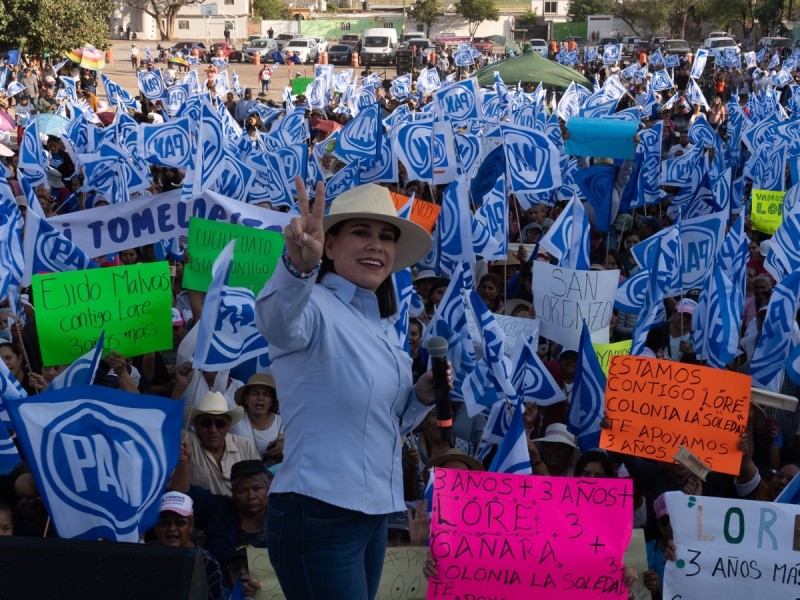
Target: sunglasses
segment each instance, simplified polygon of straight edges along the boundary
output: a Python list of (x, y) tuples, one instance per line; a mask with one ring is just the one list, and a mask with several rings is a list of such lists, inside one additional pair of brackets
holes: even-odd
[(214, 419), (206, 417), (198, 420), (197, 423), (201, 428), (205, 429), (209, 429), (214, 425), (218, 430), (222, 430), (228, 426), (228, 420), (223, 418), (218, 418)]
[(174, 525), (179, 528), (182, 528), (188, 525), (191, 519), (184, 517), (178, 517), (176, 518), (159, 518), (157, 525), (163, 528), (168, 528)]

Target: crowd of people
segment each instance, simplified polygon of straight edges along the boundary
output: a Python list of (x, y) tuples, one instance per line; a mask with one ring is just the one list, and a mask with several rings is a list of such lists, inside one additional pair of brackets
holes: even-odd
[[(259, 329), (270, 342), (271, 374), (195, 371), (190, 362), (204, 295), (182, 287), (185, 255), (170, 257), (173, 274), (173, 348), (138, 356), (106, 355), (94, 384), (184, 401), (187, 427), (177, 467), (163, 496), (159, 520), (143, 539), (162, 546), (201, 547), (208, 574), (210, 598), (224, 598), (242, 577), (246, 596), (259, 586), (246, 575), (245, 547), (267, 547), (287, 597), (374, 597), (387, 543), (425, 544), (428, 528), (424, 492), (433, 466), (485, 471), (490, 460), (476, 460), (486, 416), (469, 417), (463, 403), (454, 402), (453, 444), (441, 438), (434, 412), (427, 353), (421, 342), (450, 283), (446, 273), (415, 267), (413, 285), (420, 302), (409, 318), (407, 353), (391, 344), (385, 323), (397, 310), (390, 274), (420, 262), (431, 246), (430, 236), (418, 226), (397, 217), (387, 190), (441, 204), (445, 186), (412, 179), (402, 163), (397, 182), (360, 185), (342, 194), (323, 218), (324, 188), (308, 191), (298, 182), (299, 214), (286, 229), (286, 252), (256, 304)], [(524, 404), (524, 421), (533, 476), (610, 478), (627, 477), (634, 481), (633, 527), (643, 527), (648, 543), (647, 589), (660, 598), (665, 558), (670, 556), (671, 530), (662, 494), (667, 491), (772, 501), (800, 470), (800, 420), (796, 412), (754, 408), (739, 447), (745, 452), (738, 477), (711, 473), (704, 482), (683, 466), (597, 450), (581, 454), (567, 423), (578, 353), (541, 336), (537, 353), (567, 398), (553, 405)], [(674, 88), (655, 94), (656, 104), (640, 111), (640, 134), (660, 122), (663, 128), (661, 160), (680, 157), (693, 149), (692, 124), (705, 119), (726, 148), (730, 102), (737, 103), (751, 119), (766, 96), (774, 98), (777, 113), (794, 115), (800, 61), (791, 64), (792, 80), (776, 86), (769, 54), (757, 68), (709, 67), (702, 74), (708, 105), (688, 93), (691, 61), (682, 56), (673, 74)], [(542, 250), (531, 256), (572, 196), (528, 203), (508, 194), (508, 241), (520, 245), (503, 260), (475, 263), (477, 293), (492, 313), (535, 319), (533, 260), (555, 260)], [(21, 139), (33, 114), (72, 114), (62, 79), (72, 77), (83, 101), (96, 115), (117, 110), (97, 95), (97, 73), (65, 63), (57, 73), (52, 64), (32, 58), (7, 69), (6, 85), (19, 80), (25, 90), (0, 100), (0, 109), (14, 115)], [(660, 201), (614, 215), (608, 232), (593, 225), (589, 237), (591, 270), (618, 270), (620, 285), (640, 269), (631, 249), (678, 220), (670, 206), (681, 189), (663, 185)], [(742, 219), (750, 244), (740, 335), (741, 354), (726, 367), (747, 374), (776, 281), (764, 267), (771, 237), (752, 228), (749, 210), (750, 181), (729, 220)], [(34, 306), (24, 301), (25, 324), (4, 298), (0, 316), (0, 358), (29, 394), (41, 393), (68, 365), (42, 366)], [(34, 190), (46, 218), (117, 203), (84, 185), (84, 177), (58, 135), (41, 140), (48, 154), (47, 182)], [(283, 100), (271, 95), (266, 66), (252, 88), (218, 92), (216, 67), (208, 67), (202, 87), (216, 107), (222, 104), (241, 129), (241, 154), (268, 151), (263, 138), (278, 121), (264, 122), (262, 108), (281, 108)], [(0, 479), (0, 534), (56, 536), (26, 463)], [(701, 288), (665, 300), (666, 320), (648, 334), (645, 356), (697, 364), (692, 334)], [(601, 87), (612, 78), (624, 87), (614, 112), (646, 106), (653, 67), (626, 80), (626, 64), (604, 64), (600, 57), (575, 67)], [(337, 92), (322, 106), (311, 107), (304, 93), (291, 97), (293, 107), (305, 107), (312, 149), (355, 118)], [(403, 105), (416, 114), (436, 100), (418, 86), (418, 68), (405, 95), (393, 95), (391, 79), (373, 90), (385, 118)], [(19, 151), (7, 137), (0, 150), (10, 188), (23, 217), (31, 208), (18, 180)], [(153, 165), (151, 186), (130, 200), (179, 188), (185, 174), (180, 169)], [(153, 244), (97, 258), (102, 267), (157, 261)], [(458, 67), (444, 54), (416, 65), (437, 70), (441, 79), (465, 79), (478, 67)], [(608, 334), (611, 342), (631, 339), (639, 315), (615, 309)], [(140, 97), (140, 109), (129, 112), (138, 123), (155, 124), (170, 120), (162, 104)], [(327, 146), (318, 163), (327, 179), (348, 165)], [(615, 190), (626, 188), (634, 161), (617, 161)], [(734, 177), (740, 176), (748, 148), (735, 148)], [(580, 168), (612, 163), (598, 152), (598, 159), (580, 158)], [(798, 387), (785, 376), (781, 392), (798, 397)], [(783, 190), (799, 183), (787, 167)], [(141, 67), (138, 50), (130, 53), (134, 69)], [(525, 94), (535, 93), (535, 80), (522, 85)], [(172, 82), (180, 82), (181, 72), (165, 72)], [(556, 102), (564, 90), (545, 91)], [(289, 209), (258, 200), (265, 209)], [(344, 547), (350, 561), (337, 558)]]

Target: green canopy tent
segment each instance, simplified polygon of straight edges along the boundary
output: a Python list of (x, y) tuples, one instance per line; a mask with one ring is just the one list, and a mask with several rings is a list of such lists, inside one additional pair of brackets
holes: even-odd
[(515, 41), (500, 35), (492, 35), (485, 38), (484, 39), (495, 43), (501, 46), (506, 50), (511, 50), (517, 55), (521, 53), (521, 50), (519, 46)]
[(517, 82), (537, 84), (541, 82), (544, 86), (553, 86), (565, 88), (572, 82), (583, 86), (590, 90), (594, 89), (591, 82), (575, 70), (545, 58), (534, 52), (529, 52), (516, 57), (489, 64), (475, 72), (480, 86), (491, 86), (494, 82), (494, 72), (498, 71), (504, 82), (509, 85), (516, 85)]

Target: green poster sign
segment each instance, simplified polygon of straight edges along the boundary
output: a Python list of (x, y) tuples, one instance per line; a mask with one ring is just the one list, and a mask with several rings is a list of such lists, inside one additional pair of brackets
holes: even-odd
[(172, 348), (172, 284), (168, 262), (156, 262), (117, 267), (34, 275), (32, 279), (37, 329), (44, 366), (70, 364), (94, 347), (102, 332), (105, 331), (104, 350), (120, 352), (125, 358)]
[(189, 224), (189, 232), (187, 249), (190, 259), (184, 266), (183, 284), (184, 288), (199, 291), (207, 291), (211, 281), (212, 266), (221, 251), (232, 239), (237, 239), (228, 281), (229, 286), (247, 288), (258, 294), (272, 274), (284, 248), (284, 234), (273, 231), (191, 217)]
[(314, 77), (297, 77), (291, 80), (291, 94), (294, 96), (300, 94), (305, 94), (307, 89), (308, 85), (314, 81)]

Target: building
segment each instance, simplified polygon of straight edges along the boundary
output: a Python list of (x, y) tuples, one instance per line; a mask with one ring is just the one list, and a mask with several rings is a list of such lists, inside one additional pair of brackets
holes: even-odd
[[(247, 25), (250, 12), (250, 0), (219, 0), (215, 2), (207, 0), (201, 4), (192, 4), (182, 7), (175, 19), (172, 40), (195, 40), (209, 42), (224, 40), (224, 29), (230, 29), (232, 40), (247, 39)], [(160, 33), (155, 19), (144, 11), (130, 7), (120, 0), (116, 0), (110, 19), (111, 34), (114, 39), (125, 37), (128, 27), (135, 32), (138, 40), (160, 40)]]

